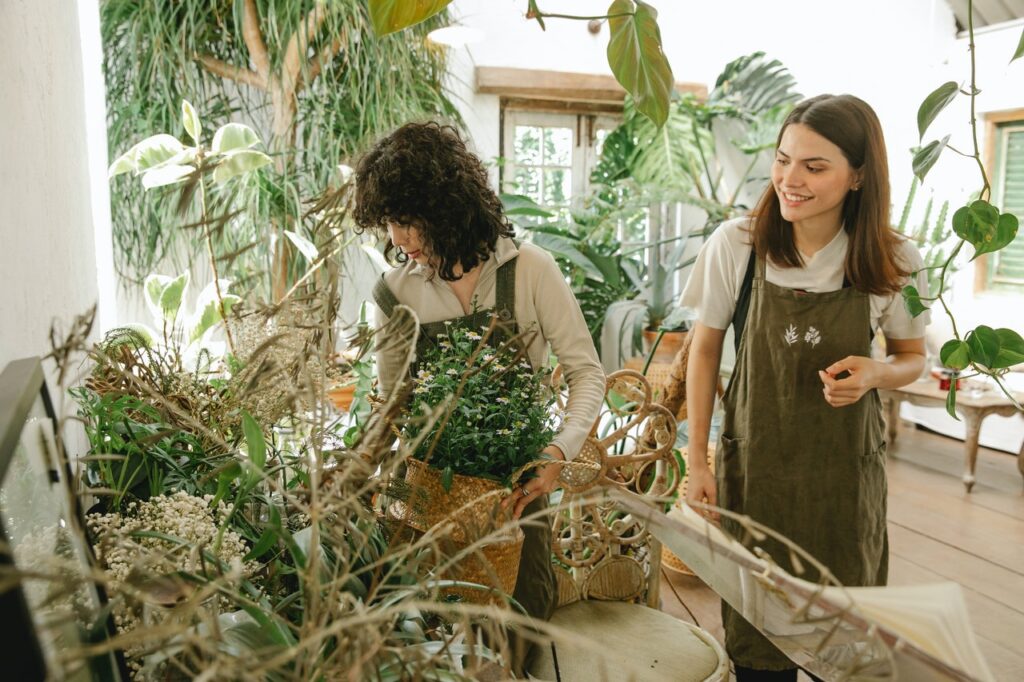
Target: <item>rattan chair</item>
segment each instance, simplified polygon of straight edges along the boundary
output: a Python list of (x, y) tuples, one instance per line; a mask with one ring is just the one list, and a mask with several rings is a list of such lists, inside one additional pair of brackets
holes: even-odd
[(568, 633), (543, 650), (529, 672), (534, 679), (588, 682), (635, 679), (642, 682), (723, 680), (728, 678), (727, 657), (710, 633), (657, 610), (661, 547), (640, 519), (623, 511), (606, 495), (611, 489), (623, 490), (638, 498), (661, 498), (679, 482), (679, 464), (673, 451), (677, 425), (672, 411), (653, 402), (649, 383), (638, 371), (620, 370), (607, 377), (606, 411), (596, 422), (588, 439), (574, 462), (562, 470), (563, 496), (553, 523), (553, 550), (559, 584), (559, 606), (550, 623)]

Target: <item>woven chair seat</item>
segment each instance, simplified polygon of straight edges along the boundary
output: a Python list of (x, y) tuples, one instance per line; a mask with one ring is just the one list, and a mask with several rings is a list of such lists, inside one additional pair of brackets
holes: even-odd
[(550, 622), (590, 645), (578, 645), (567, 637), (560, 638), (555, 646), (558, 668), (557, 676), (551, 646), (543, 646), (530, 671), (531, 679), (548, 681), (577, 682), (624, 682), (628, 680), (639, 682), (702, 682), (728, 679), (728, 660), (720, 645), (708, 633), (693, 625), (646, 606), (632, 603), (590, 600), (577, 602), (557, 609)]

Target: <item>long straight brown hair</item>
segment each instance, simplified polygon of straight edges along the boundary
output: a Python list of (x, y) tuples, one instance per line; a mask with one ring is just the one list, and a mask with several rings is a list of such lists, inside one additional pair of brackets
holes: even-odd
[[(805, 125), (840, 148), (850, 165), (861, 173), (860, 190), (847, 192), (842, 209), (842, 224), (850, 239), (845, 264), (845, 274), (852, 286), (861, 291), (879, 295), (893, 293), (901, 289), (902, 281), (909, 273), (896, 254), (901, 238), (892, 228), (890, 221), (890, 192), (887, 158), (882, 130), (876, 114), (866, 102), (854, 96), (824, 94), (803, 101), (794, 108), (782, 125), (776, 144), (777, 149), (787, 126), (797, 123)], [(769, 258), (778, 267), (803, 267), (804, 263), (794, 241), (792, 223), (782, 217), (779, 200), (773, 184), (769, 184), (755, 208), (753, 240), (755, 250)]]

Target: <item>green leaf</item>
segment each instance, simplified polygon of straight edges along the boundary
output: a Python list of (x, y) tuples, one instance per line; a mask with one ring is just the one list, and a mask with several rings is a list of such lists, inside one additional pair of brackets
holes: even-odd
[(441, 482), (442, 486), (446, 492), (449, 492), (453, 483), (454, 477), (454, 472), (451, 466), (445, 468), (442, 472)]
[(244, 150), (228, 153), (214, 170), (213, 176), (214, 182), (221, 183), (233, 177), (256, 170), (271, 163), (271, 158), (262, 152), (250, 150)]
[[(220, 322), (222, 318), (218, 301), (214, 298), (206, 303), (201, 309), (196, 322), (189, 335), (190, 342), (198, 339), (209, 329), (216, 324)], [(233, 306), (242, 299), (241, 297), (230, 294), (223, 294), (223, 300), (224, 312), (229, 315)]]
[(305, 257), (308, 261), (313, 262), (319, 257), (319, 253), (317, 247), (307, 239), (292, 231), (286, 230), (283, 232), (287, 237)]
[(934, 140), (918, 150), (914, 155), (913, 160), (913, 170), (914, 174), (919, 180), (923, 181), (925, 176), (937, 161), (942, 152), (951, 137), (948, 135), (940, 140)]
[(976, 247), (972, 260), (983, 254), (1000, 250), (1013, 241), (1017, 234), (1019, 226), (1017, 217), (1009, 213), (1000, 214), (996, 208), (984, 200), (978, 200), (957, 210), (953, 217), (953, 229), (956, 234)]
[(266, 527), (264, 531), (247, 555), (242, 559), (245, 563), (259, 558), (277, 543), (278, 537), (276, 530), (270, 527)]
[(969, 349), (971, 361), (988, 368), (992, 368), (997, 360), (1000, 346), (1000, 340), (994, 329), (987, 326), (981, 325), (967, 334), (966, 339)]
[(614, 0), (608, 10), (608, 15), (627, 14), (631, 16), (617, 16), (609, 19), (610, 37), (607, 52), (608, 62), (618, 82), (632, 95), (637, 109), (660, 127), (667, 119), (674, 80), (671, 68), (662, 50), (660, 30), (657, 24), (657, 10), (640, 0)]
[(169, 285), (173, 278), (165, 275), (155, 274), (150, 274), (144, 281), (144, 290), (147, 304), (152, 313), (155, 317), (161, 317), (162, 309), (160, 303), (164, 289)]
[(138, 173), (159, 165), (171, 159), (184, 150), (184, 145), (176, 138), (167, 134), (158, 134), (145, 139), (133, 147), (135, 168)]
[(991, 368), (996, 369), (1008, 368), (1020, 363), (1024, 363), (1024, 340), (1018, 332), (1007, 328), (1000, 328), (995, 330), (1000, 346), (994, 362)]
[(919, 139), (923, 137), (924, 133), (940, 112), (955, 98), (959, 91), (959, 87), (956, 82), (950, 81), (943, 84), (925, 98), (918, 110), (917, 118), (919, 133)]
[(142, 178), (142, 184), (145, 189), (152, 189), (180, 182), (196, 171), (195, 167), (188, 165), (169, 164), (155, 167), (145, 172)]
[(378, 36), (383, 36), (422, 22), (440, 12), (450, 4), (451, 0), (369, 0), (369, 10), (374, 29)]
[(955, 410), (956, 402), (956, 379), (955, 377), (950, 381), (949, 390), (946, 401), (946, 410), (949, 415), (958, 421), (961, 421)]
[(248, 149), (259, 143), (259, 138), (251, 128), (243, 124), (237, 123), (228, 123), (217, 130), (214, 136), (212, 144), (212, 151), (217, 154), (224, 154), (232, 151)]
[(188, 270), (181, 275), (168, 283), (162, 292), (159, 301), (160, 308), (164, 319), (171, 322), (176, 318), (189, 283), (190, 275)]
[(943, 365), (949, 368), (957, 370), (961, 370), (967, 367), (970, 361), (969, 347), (967, 343), (961, 340), (953, 339), (944, 344), (940, 350), (940, 359)]
[(522, 215), (549, 218), (553, 216), (553, 213), (542, 208), (528, 196), (516, 194), (501, 194), (500, 199), (503, 205), (506, 215)]
[(1021, 58), (1024, 54), (1024, 32), (1023, 30), (1016, 50), (1010, 61), (1011, 63), (1017, 59)]
[(201, 130), (201, 125), (197, 114), (191, 103), (183, 99), (181, 108), (182, 110), (182, 119), (185, 130), (197, 146), (199, 143), (199, 138)]
[(218, 476), (218, 486), (215, 497), (211, 503), (212, 507), (216, 508), (220, 501), (225, 498), (230, 489), (230, 484), (240, 475), (242, 470), (240, 465), (237, 461), (232, 463), (220, 472)]
[(243, 432), (246, 442), (249, 458), (255, 468), (250, 477), (250, 482), (258, 478), (258, 473), (264, 470), (266, 459), (266, 443), (261, 429), (253, 417), (247, 412), (243, 412), (242, 419), (242, 426)]
[(920, 295), (916, 287), (909, 285), (903, 288), (901, 292), (907, 309), (910, 315), (915, 318), (929, 309), (922, 303)]

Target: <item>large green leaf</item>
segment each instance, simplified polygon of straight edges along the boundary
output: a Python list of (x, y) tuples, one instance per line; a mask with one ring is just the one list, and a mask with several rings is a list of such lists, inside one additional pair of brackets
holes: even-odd
[(970, 355), (971, 361), (988, 368), (993, 368), (997, 360), (1000, 348), (1000, 338), (993, 329), (985, 325), (981, 325), (966, 334), (966, 341)]
[(310, 241), (304, 237), (290, 230), (285, 230), (284, 234), (296, 247), (311, 264), (319, 258), (319, 252), (316, 246)]
[(983, 200), (976, 200), (969, 205), (962, 207), (955, 212), (952, 220), (954, 232), (960, 237), (975, 246), (975, 253), (972, 260), (980, 255), (997, 251), (1003, 248), (1013, 241), (1017, 234), (1019, 225), (1017, 217), (1008, 213), (1000, 214), (997, 208)]
[(714, 88), (708, 97), (708, 103), (712, 105), (726, 104), (740, 112), (748, 114), (758, 114), (766, 110), (782, 107), (788, 112), (788, 106), (800, 100), (801, 96), (796, 90), (796, 80), (780, 61), (766, 58), (764, 53), (759, 51), (736, 59), (726, 65), (718, 77)]
[(150, 169), (143, 174), (142, 179), (142, 186), (147, 189), (152, 189), (177, 183), (183, 181), (196, 171), (196, 168), (190, 165), (172, 164), (164, 164)]
[(547, 218), (551, 218), (554, 214), (539, 206), (534, 200), (529, 197), (524, 195), (502, 193), (500, 197), (506, 215), (522, 215)]
[(952, 339), (944, 344), (940, 351), (940, 359), (943, 365), (949, 368), (957, 370), (961, 370), (967, 367), (970, 361), (970, 354), (968, 344), (962, 340)]
[(450, 4), (451, 0), (369, 0), (369, 7), (371, 19), (376, 32), (380, 37), (419, 23), (440, 12)]
[(1008, 368), (1020, 363), (1024, 363), (1024, 340), (1019, 333), (1011, 329), (1005, 328), (1000, 328), (995, 330), (1000, 345), (993, 368), (998, 369)]
[(221, 183), (229, 179), (258, 169), (271, 163), (271, 158), (262, 152), (251, 150), (242, 150), (228, 153), (214, 170), (213, 176), (214, 182)]
[(233, 122), (224, 125), (217, 130), (214, 136), (212, 144), (212, 151), (219, 154), (225, 153), (241, 149), (248, 149), (259, 143), (259, 138), (250, 127), (243, 124)]
[(608, 10), (610, 35), (607, 51), (609, 65), (618, 82), (632, 95), (638, 110), (660, 127), (667, 119), (674, 80), (671, 69), (662, 49), (660, 30), (657, 24), (657, 10), (640, 0), (614, 0)]
[(189, 272), (187, 271), (170, 282), (164, 287), (160, 297), (160, 307), (165, 320), (172, 321), (177, 317), (185, 292), (187, 289), (190, 277)]
[(917, 119), (919, 132), (919, 139), (923, 137), (924, 133), (937, 116), (955, 97), (960, 89), (957, 82), (950, 81), (943, 84), (927, 96), (918, 109)]
[(910, 315), (915, 318), (929, 309), (921, 302), (921, 297), (916, 287), (909, 285), (903, 288), (902, 293), (906, 307)]
[(625, 125), (632, 131), (634, 139), (634, 155), (630, 162), (630, 174), (637, 183), (644, 187), (677, 190), (680, 194), (692, 188), (701, 168), (700, 155), (702, 149), (707, 157), (714, 152), (714, 140), (712, 134), (705, 128), (697, 124), (684, 106), (673, 106), (665, 125), (657, 126), (648, 118), (639, 115), (634, 107), (627, 104)]
[(925, 176), (937, 161), (950, 138), (948, 135), (940, 140), (935, 140), (916, 151), (913, 157), (913, 170), (914, 174), (919, 180), (923, 181)]
[(158, 134), (149, 137), (136, 144), (112, 163), (108, 170), (108, 177), (112, 177), (129, 171), (142, 172), (165, 163), (174, 158), (186, 148), (177, 138), (167, 134)]
[(1014, 54), (1011, 59), (1011, 62), (1024, 56), (1024, 32), (1023, 30), (1017, 47)]

